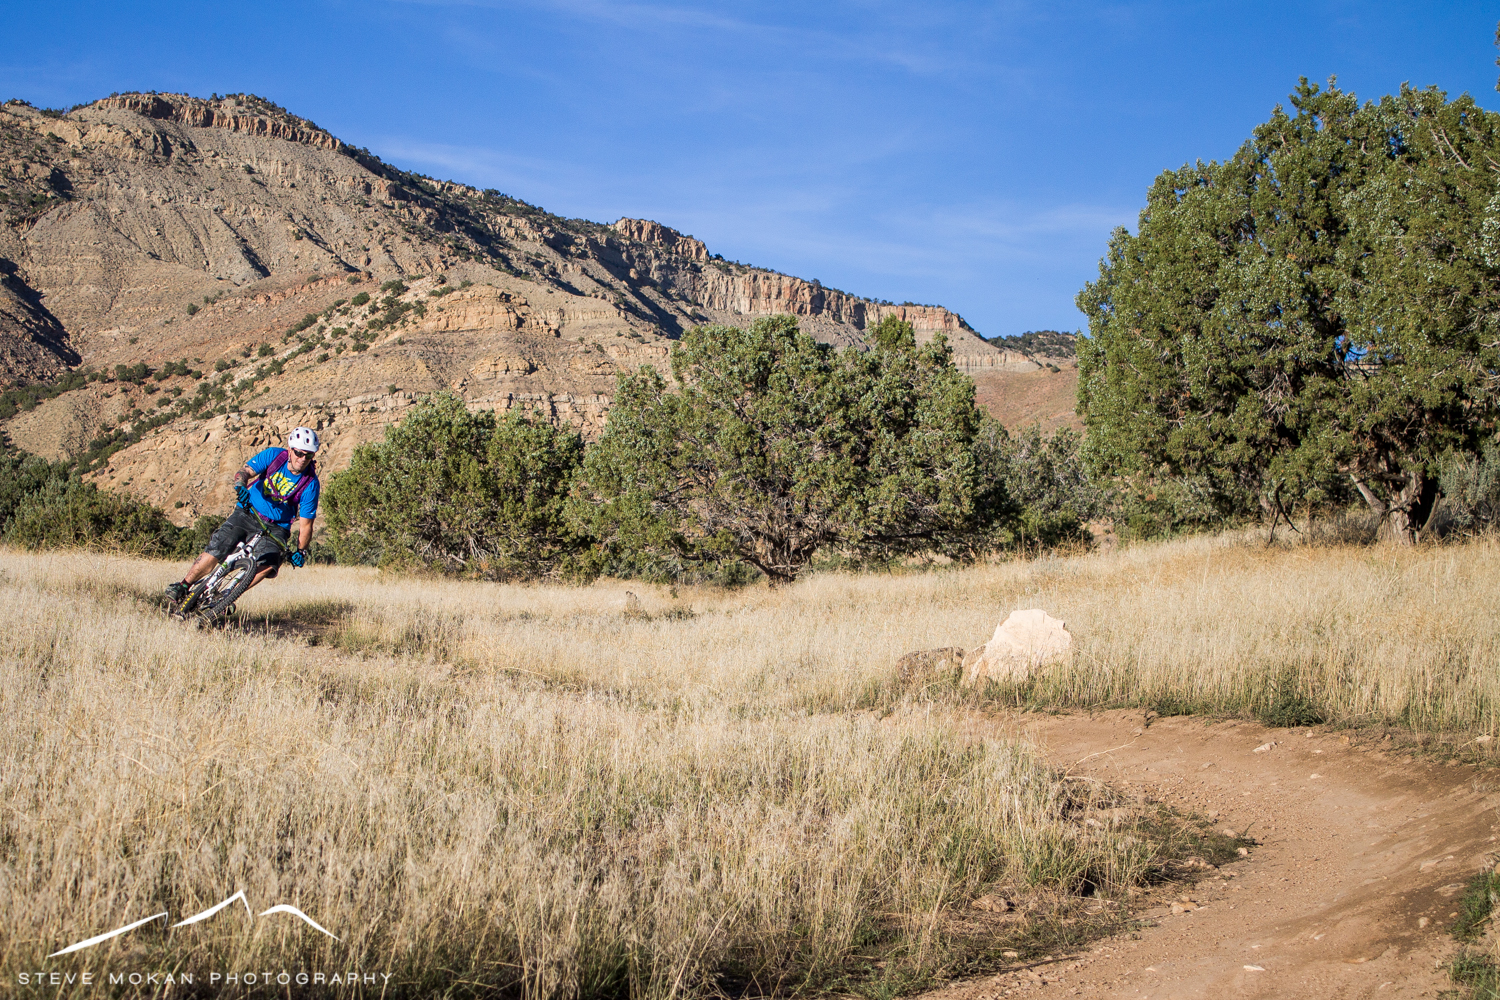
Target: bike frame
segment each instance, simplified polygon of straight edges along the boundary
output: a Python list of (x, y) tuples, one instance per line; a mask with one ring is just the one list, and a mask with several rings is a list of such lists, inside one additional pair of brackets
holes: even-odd
[[(195, 585), (178, 613), (184, 616), (196, 609), (200, 597), (204, 594), (211, 593), (220, 580), (232, 569), (247, 559), (254, 561), (254, 549), (262, 537), (269, 537), (284, 554), (295, 551), (289, 535), (288, 541), (284, 542), (270, 530), (271, 526), (253, 507), (236, 505), (252, 516), (259, 526), (259, 530), (251, 534), (237, 544), (219, 565), (206, 577)], [(251, 571), (256, 572), (258, 567), (252, 565)]]
[(238, 544), (217, 568), (205, 580), (216, 582), (233, 566), (247, 558), (253, 558), (253, 552), (256, 545), (262, 537), (267, 537), (281, 549), (284, 554), (295, 550), (290, 541), (282, 542), (270, 529), (271, 525), (252, 507), (240, 507), (254, 517), (259, 526), (260, 530), (248, 536)]

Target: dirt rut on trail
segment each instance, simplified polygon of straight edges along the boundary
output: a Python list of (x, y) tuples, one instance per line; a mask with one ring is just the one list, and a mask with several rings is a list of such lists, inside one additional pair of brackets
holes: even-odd
[[(1500, 773), (1379, 751), (1322, 730), (1270, 729), (1254, 724), (1171, 717), (1143, 726), (1140, 712), (1027, 718), (1020, 722), (1058, 766), (1186, 811), (1216, 816), (1215, 823), (1257, 840), (1247, 859), (1226, 866), (1193, 887), (1153, 893), (1135, 911), (1158, 925), (1096, 942), (1085, 951), (1003, 974), (958, 982), (927, 995), (923, 1000), (989, 1000), (1002, 996), (1317, 998), (1432, 996), (1453, 988), (1443, 968), (1457, 948), (1449, 933), (1463, 885), (1500, 850)], [(1175, 916), (1169, 904), (1184, 894), (1201, 907)]]

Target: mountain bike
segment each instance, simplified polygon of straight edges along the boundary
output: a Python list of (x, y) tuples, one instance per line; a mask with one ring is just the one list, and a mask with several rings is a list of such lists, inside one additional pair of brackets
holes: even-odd
[(262, 538), (269, 538), (286, 555), (296, 550), (290, 541), (283, 542), (272, 530), (269, 523), (251, 507), (240, 507), (255, 518), (261, 529), (249, 535), (235, 546), (222, 562), (206, 577), (191, 585), (187, 595), (179, 604), (169, 610), (173, 617), (184, 620), (193, 615), (201, 626), (217, 626), (233, 615), (235, 601), (248, 590), (261, 566), (253, 552)]

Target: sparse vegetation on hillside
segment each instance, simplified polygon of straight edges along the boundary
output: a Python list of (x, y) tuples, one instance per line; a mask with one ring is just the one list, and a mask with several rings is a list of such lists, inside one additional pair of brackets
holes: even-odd
[(89, 375), (84, 372), (69, 372), (54, 382), (48, 383), (39, 383), (17, 387), (0, 392), (0, 420), (7, 419), (17, 413), (30, 411), (42, 402), (56, 397), (65, 392), (84, 387), (90, 380)]
[[(50, 133), (39, 141), (35, 133), (0, 119), (0, 160), (17, 164), (20, 168), (8, 171), (0, 188), (0, 223), (25, 229), (41, 216), (74, 196), (73, 185), (57, 161), (65, 158), (66, 147), (57, 136)], [(31, 107), (26, 101), (10, 100), (3, 106)], [(44, 116), (55, 117), (51, 109), (39, 109)]]
[(1019, 335), (1000, 336), (989, 338), (987, 342), (1000, 349), (1020, 352), (1025, 354), (1045, 357), (1066, 358), (1075, 356), (1077, 335), (1053, 330), (1027, 331)]

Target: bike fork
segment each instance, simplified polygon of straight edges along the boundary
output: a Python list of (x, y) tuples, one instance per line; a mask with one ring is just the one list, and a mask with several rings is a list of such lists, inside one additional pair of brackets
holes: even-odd
[(191, 588), (188, 595), (177, 610), (178, 615), (184, 617), (194, 609), (203, 595), (210, 592), (228, 570), (233, 560), (232, 558), (220, 564), (206, 577)]

